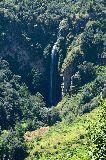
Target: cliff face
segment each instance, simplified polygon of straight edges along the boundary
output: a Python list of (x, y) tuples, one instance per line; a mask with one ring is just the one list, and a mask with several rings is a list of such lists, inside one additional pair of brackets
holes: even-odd
[(45, 65), (44, 64), (44, 59), (42, 55), (42, 57), (38, 55), (37, 56), (33, 58), (31, 54), (31, 50), (29, 50), (29, 48), (25, 46), (25, 44), (18, 40), (17, 39), (16, 35), (12, 36), (11, 34), (6, 37), (5, 47), (4, 45), (2, 48), (0, 54), (1, 57), (7, 60), (9, 60), (10, 64), (10, 66), (15, 72), (15, 68), (18, 74), (21, 71), (26, 71), (24, 72), (28, 71), (28, 67), (30, 69), (36, 67), (34, 68), (40, 69), (41, 72), (44, 72)]
[[(3, 58), (8, 60), (9, 58), (10, 64), (11, 67), (13, 61), (14, 63), (15, 61), (14, 65), (15, 63), (19, 64), (16, 69), (18, 69), (24, 68), (25, 71), (25, 67), (29, 66), (31, 63), (28, 62), (32, 62), (31, 61), (28, 50), (20, 44), (20, 42), (16, 40), (15, 34), (14, 36), (8, 35), (6, 41), (6, 45), (2, 48), (1, 53), (2, 54), (0, 54)], [(14, 68), (15, 66), (13, 65), (14, 70), (16, 68)]]
[[(20, 75), (22, 77), (22, 81), (26, 83), (32, 93), (41, 92), (45, 97), (47, 93), (47, 89), (45, 86), (48, 82), (48, 78), (49, 76), (46, 70), (47, 70), (47, 68), (45, 60), (43, 56), (40, 52), (35, 58), (34, 55), (32, 57), (32, 50), (26, 46), (25, 42), (22, 41), (22, 37), (21, 35), (18, 39), (17, 37), (20, 35), (20, 31), (19, 34), (16, 29), (16, 35), (14, 32), (15, 28), (11, 28), (11, 32), (10, 32), (7, 34), (3, 43), (4, 43), (1, 48), (0, 57), (1, 57), (9, 62), (11, 70), (16, 74)], [(36, 54), (36, 48), (34, 53), (34, 49), (33, 48), (33, 54)], [(38, 78), (36, 74), (40, 74), (38, 76)], [(46, 99), (48, 98), (47, 96)], [(46, 73), (46, 77), (45, 75)], [(38, 86), (37, 84), (38, 82)]]

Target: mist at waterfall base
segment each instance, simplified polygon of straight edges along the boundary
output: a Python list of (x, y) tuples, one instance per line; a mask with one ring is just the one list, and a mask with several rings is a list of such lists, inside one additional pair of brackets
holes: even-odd
[(58, 72), (58, 63), (57, 48), (57, 41), (53, 46), (51, 53), (51, 58), (50, 73), (50, 105), (53, 106), (57, 104), (60, 99), (61, 95), (61, 83), (60, 76)]

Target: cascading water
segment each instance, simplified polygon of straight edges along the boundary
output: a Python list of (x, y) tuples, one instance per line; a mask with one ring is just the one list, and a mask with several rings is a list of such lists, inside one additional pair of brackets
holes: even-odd
[(54, 44), (51, 52), (51, 57), (50, 72), (50, 105), (53, 106), (59, 101), (62, 95), (61, 94), (61, 84), (62, 80), (60, 75), (58, 71), (58, 58), (59, 58), (57, 53), (58, 51), (58, 44), (59, 40), (63, 33), (65, 33), (64, 30), (65, 32), (68, 28), (68, 21), (67, 19), (63, 19), (60, 23), (59, 26), (59, 30), (57, 36), (57, 40)]
[(59, 86), (58, 87), (56, 86), (58, 85), (59, 85), (59, 84), (58, 79), (58, 69), (57, 54), (57, 50), (58, 40), (61, 35), (61, 28), (59, 28), (59, 30), (57, 40), (54, 44), (51, 52), (51, 58), (50, 73), (50, 102), (51, 106), (55, 105), (58, 100), (58, 96), (60, 96), (56, 93), (58, 92), (57, 88), (58, 88), (59, 90)]
[(50, 101), (51, 105), (54, 105), (56, 100), (56, 96), (55, 98), (56, 94), (55, 96), (56, 88), (56, 58), (57, 46), (57, 42), (56, 42), (53, 47), (51, 53), (51, 60), (50, 75)]

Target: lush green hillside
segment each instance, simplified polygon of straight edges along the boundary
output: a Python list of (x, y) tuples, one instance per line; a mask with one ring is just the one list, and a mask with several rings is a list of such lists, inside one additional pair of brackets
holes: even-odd
[(105, 117), (106, 109), (105, 105), (106, 91), (106, 29), (105, 25), (106, 23), (105, 0), (1, 0), (0, 3), (0, 160), (33, 160), (37, 159), (46, 160), (57, 160), (106, 160), (105, 150), (106, 124)]
[[(49, 131), (42, 137), (35, 137), (33, 141), (31, 142), (27, 142), (28, 147), (29, 145), (29, 149), (30, 155), (25, 159), (29, 160), (33, 160), (37, 159), (44, 160), (50, 160), (48, 159), (54, 160), (58, 159), (60, 160), (64, 159), (65, 160), (90, 160), (91, 158), (89, 152), (90, 154), (90, 148), (88, 139), (87, 135), (89, 131), (89, 126), (95, 125), (99, 118), (98, 114), (102, 113), (101, 112), (102, 107), (100, 104), (99, 107), (98, 107), (92, 111), (92, 112), (79, 117), (78, 115), (77, 119), (72, 123), (68, 124), (68, 125), (63, 122), (58, 123), (49, 129)], [(106, 108), (106, 101), (104, 101), (104, 104)], [(106, 109), (105, 107), (105, 111), (106, 113)]]

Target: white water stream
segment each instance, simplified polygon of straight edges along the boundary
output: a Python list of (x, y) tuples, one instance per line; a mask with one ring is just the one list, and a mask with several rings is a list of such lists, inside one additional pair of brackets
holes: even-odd
[(56, 65), (55, 67), (56, 63), (56, 61), (55, 63), (56, 59), (57, 45), (57, 41), (53, 46), (51, 53), (51, 60), (50, 73), (50, 102), (52, 106), (55, 102), (55, 96), (54, 98), (55, 94), (56, 93), (52, 93), (55, 91), (55, 86), (56, 88), (55, 84), (56, 86), (55, 82), (56, 84), (55, 77), (56, 79), (55, 69)]

